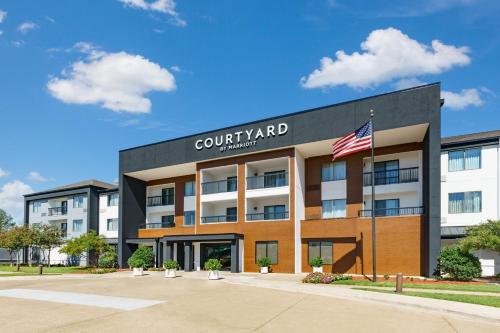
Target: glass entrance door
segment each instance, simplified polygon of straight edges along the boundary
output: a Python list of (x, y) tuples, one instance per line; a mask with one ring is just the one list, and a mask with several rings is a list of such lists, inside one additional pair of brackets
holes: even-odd
[(230, 270), (231, 266), (231, 243), (200, 243), (200, 262), (202, 269), (204, 266), (204, 262), (209, 259), (219, 259), (222, 265), (222, 270)]

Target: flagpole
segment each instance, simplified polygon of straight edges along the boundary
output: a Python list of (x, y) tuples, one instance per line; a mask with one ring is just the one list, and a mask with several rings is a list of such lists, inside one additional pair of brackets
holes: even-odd
[(371, 199), (371, 208), (372, 236), (372, 270), (373, 274), (372, 281), (376, 282), (377, 278), (376, 271), (376, 230), (375, 207), (375, 185), (374, 150), (374, 127), (373, 120), (374, 116), (374, 112), (371, 108), (370, 113), (371, 137), (371, 194), (372, 192)]

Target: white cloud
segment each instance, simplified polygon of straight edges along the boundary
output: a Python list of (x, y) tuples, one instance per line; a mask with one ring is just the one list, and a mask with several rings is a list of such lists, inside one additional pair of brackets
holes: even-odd
[(0, 178), (5, 177), (9, 175), (9, 172), (6, 171), (1, 168), (0, 169)]
[(425, 85), (426, 83), (416, 78), (405, 78), (395, 82), (394, 85), (393, 85), (396, 90), (401, 90), (410, 88), (418, 86)]
[(12, 41), (12, 44), (16, 47), (18, 48), (25, 44), (24, 40), (15, 40), (17, 41)]
[(18, 26), (17, 30), (21, 32), (22, 34), (26, 34), (30, 31), (39, 28), (37, 27), (39, 26), (32, 22), (25, 22)]
[(1, 23), (5, 20), (7, 16), (7, 12), (2, 10), (0, 10), (0, 23)]
[(441, 96), (445, 101), (443, 106), (454, 110), (462, 110), (470, 106), (481, 106), (484, 102), (481, 97), (479, 90), (475, 88), (468, 89), (462, 89), (460, 93), (455, 93), (448, 91), (442, 91)]
[(32, 181), (37, 182), (44, 182), (51, 181), (52, 179), (42, 176), (39, 172), (35, 171), (30, 171), (27, 178)]
[(0, 188), (0, 208), (3, 209), (14, 218), (15, 221), (19, 223), (23, 221), (24, 211), (24, 200), (23, 195), (28, 194), (33, 192), (33, 189), (29, 185), (22, 182), (23, 181), (15, 180), (14, 181), (7, 183)]
[(382, 83), (398, 79), (414, 77), (426, 74), (437, 74), (457, 66), (464, 66), (470, 63), (467, 47), (456, 47), (452, 45), (447, 45), (437, 40), (433, 40), (430, 46), (422, 44), (406, 35), (399, 30), (392, 28), (373, 30), (365, 41), (361, 43), (362, 52), (355, 52), (349, 55), (342, 50), (336, 51), (336, 60), (329, 57), (323, 57), (320, 62), (320, 68), (315, 70), (306, 77), (301, 77), (301, 83), (304, 88), (311, 88), (334, 87), (340, 85), (346, 85), (352, 88), (366, 88), (376, 86)]
[(175, 78), (168, 70), (139, 55), (133, 55), (125, 52), (109, 53), (97, 50), (88, 43), (81, 43), (74, 46), (89, 54), (84, 61), (78, 61), (72, 64), (70, 70), (63, 70), (61, 78), (55, 77), (50, 79), (47, 85), (48, 89), (52, 96), (66, 103), (81, 104), (95, 104), (107, 109), (117, 112), (144, 113), (150, 112), (152, 102), (144, 95), (152, 91), (170, 92), (176, 89)]
[(181, 19), (179, 15), (175, 9), (176, 8), (176, 4), (174, 0), (156, 0), (152, 1), (140, 0), (119, 0), (125, 6), (148, 11), (154, 11), (162, 13), (171, 16), (171, 23), (172, 23), (178, 26), (186, 26), (187, 24), (185, 20)]
[(175, 65), (173, 66), (171, 66), (170, 69), (174, 72), (181, 72), (181, 68), (179, 66)]

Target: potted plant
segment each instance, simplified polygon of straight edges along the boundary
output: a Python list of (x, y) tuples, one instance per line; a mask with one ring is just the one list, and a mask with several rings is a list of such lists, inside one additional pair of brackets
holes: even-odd
[(176, 271), (178, 267), (178, 263), (174, 260), (170, 259), (170, 260), (165, 261), (163, 267), (164, 265), (165, 271), (165, 277), (168, 278), (175, 278), (176, 276)]
[(322, 273), (323, 271), (323, 266), (322, 268), (323, 262), (322, 258), (318, 256), (319, 257), (313, 258), (310, 262), (310, 264), (313, 268), (313, 272), (317, 272)]
[(271, 265), (271, 261), (270, 258), (266, 257), (262, 257), (257, 260), (257, 264), (260, 268), (260, 273), (263, 274), (267, 274), (269, 271), (269, 266)]
[(143, 271), (145, 264), (144, 260), (142, 258), (134, 257), (133, 256), (129, 258), (128, 262), (129, 266), (133, 268), (133, 276), (141, 276), (143, 275)]
[(217, 280), (220, 278), (219, 275), (219, 271), (222, 267), (222, 265), (218, 259), (208, 259), (204, 264), (204, 269), (209, 271), (208, 279), (211, 280)]

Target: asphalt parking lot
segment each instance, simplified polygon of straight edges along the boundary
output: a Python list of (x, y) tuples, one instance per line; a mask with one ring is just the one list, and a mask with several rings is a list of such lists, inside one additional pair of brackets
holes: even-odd
[[(145, 332), (154, 331), (191, 332), (340, 332), (499, 332), (500, 327), (498, 322), (482, 320), (378, 303), (343, 299), (229, 283), (223, 280), (209, 281), (199, 276), (165, 279), (159, 271), (143, 277), (133, 277), (127, 271), (110, 275), (67, 278), (43, 277), (36, 279), (19, 279), (3, 278), (0, 282), (0, 319), (2, 323), (2, 332)], [(140, 304), (137, 308), (128, 305)]]

